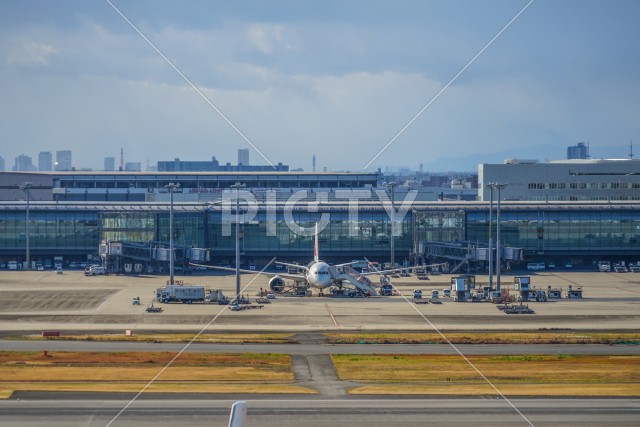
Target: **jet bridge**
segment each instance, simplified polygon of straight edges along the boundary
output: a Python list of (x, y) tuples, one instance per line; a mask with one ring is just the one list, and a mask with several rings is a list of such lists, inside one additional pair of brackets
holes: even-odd
[(373, 296), (377, 296), (378, 294), (371, 280), (367, 277), (358, 272), (350, 266), (345, 265), (339, 267), (333, 266), (329, 268), (335, 269), (332, 275), (336, 280), (346, 281), (366, 294), (369, 293)]
[[(419, 255), (432, 260), (445, 259), (455, 264), (450, 273), (455, 273), (465, 264), (481, 262), (488, 262), (489, 258), (489, 246), (483, 243), (464, 241), (449, 242), (433, 241), (421, 241), (419, 244)], [(522, 259), (522, 248), (502, 247), (502, 252), (501, 259), (505, 261), (517, 261)]]

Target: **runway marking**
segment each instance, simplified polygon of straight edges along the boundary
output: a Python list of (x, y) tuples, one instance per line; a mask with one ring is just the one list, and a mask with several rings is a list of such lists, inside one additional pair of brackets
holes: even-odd
[(324, 303), (324, 305), (326, 309), (329, 314), (334, 325), (335, 326), (337, 327), (338, 325), (333, 314), (332, 313), (327, 303)]

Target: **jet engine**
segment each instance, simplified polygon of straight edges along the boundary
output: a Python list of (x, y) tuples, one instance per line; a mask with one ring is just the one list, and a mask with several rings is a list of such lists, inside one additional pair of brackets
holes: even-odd
[(270, 279), (269, 284), (270, 289), (275, 293), (279, 293), (283, 291), (284, 289), (285, 283), (283, 278), (277, 275)]

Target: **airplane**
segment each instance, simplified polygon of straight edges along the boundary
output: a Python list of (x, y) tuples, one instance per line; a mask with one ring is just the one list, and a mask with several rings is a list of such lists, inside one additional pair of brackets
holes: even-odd
[[(417, 269), (443, 265), (441, 264), (425, 265), (413, 267), (406, 267), (383, 270), (376, 270), (364, 273), (360, 273), (350, 267), (354, 262), (339, 264), (335, 265), (331, 265), (319, 259), (318, 226), (317, 222), (315, 226), (314, 255), (313, 259), (307, 266), (276, 261), (276, 264), (303, 270), (304, 274), (282, 273), (274, 273), (258, 272), (254, 270), (238, 269), (242, 273), (261, 274), (273, 276), (269, 281), (269, 287), (273, 292), (278, 293), (283, 292), (285, 285), (284, 279), (288, 279), (303, 283), (310, 287), (318, 289), (322, 291), (335, 285), (341, 290), (342, 282), (346, 279), (346, 275), (350, 275), (357, 281), (362, 283), (360, 276), (366, 276), (374, 274), (382, 275), (403, 270), (412, 269)], [(226, 267), (205, 265), (190, 263), (192, 266), (231, 271), (237, 271), (232, 267)], [(371, 290), (372, 295), (376, 295), (375, 290)]]

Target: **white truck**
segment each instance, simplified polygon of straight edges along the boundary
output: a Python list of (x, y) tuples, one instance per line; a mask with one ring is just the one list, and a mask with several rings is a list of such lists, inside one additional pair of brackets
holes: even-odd
[(163, 303), (185, 303), (190, 304), (194, 302), (205, 302), (205, 286), (185, 285), (168, 285), (156, 290), (156, 300)]
[(609, 261), (599, 261), (598, 264), (598, 271), (603, 272), (610, 272), (611, 270), (611, 265)]
[(85, 276), (89, 276), (106, 275), (107, 273), (105, 267), (96, 265), (91, 265), (93, 266), (86, 267), (84, 272)]

